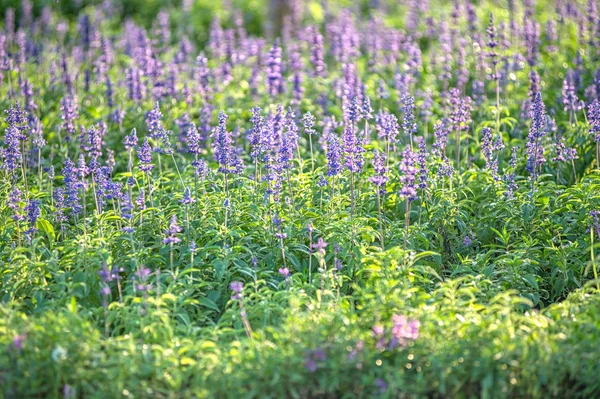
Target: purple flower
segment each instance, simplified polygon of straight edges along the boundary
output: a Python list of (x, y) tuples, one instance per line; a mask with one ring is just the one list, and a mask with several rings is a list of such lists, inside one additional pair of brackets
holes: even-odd
[(289, 276), (290, 272), (288, 268), (286, 267), (282, 268), (279, 268), (278, 272), (286, 281)]
[(276, 96), (285, 92), (285, 87), (282, 74), (282, 51), (279, 43), (279, 39), (276, 39), (267, 56), (266, 67), (266, 79), (267, 91), (270, 96)]
[(308, 371), (312, 372), (316, 372), (318, 368), (318, 363), (323, 362), (327, 359), (327, 355), (325, 351), (321, 348), (317, 348), (308, 352), (305, 357), (305, 367)]
[(242, 282), (236, 281), (234, 281), (230, 283), (229, 288), (233, 291), (233, 295), (231, 297), (232, 300), (238, 300), (242, 299), (242, 295), (244, 286)]
[(151, 274), (152, 273), (150, 269), (146, 267), (142, 267), (137, 272), (136, 270), (134, 278), (137, 278), (137, 284), (135, 284), (135, 289), (139, 291), (144, 292), (148, 291), (152, 289), (152, 285), (150, 284), (146, 284), (148, 279)]
[(402, 159), (400, 163), (399, 170), (401, 174), (400, 178), (400, 182), (402, 186), (399, 193), (400, 197), (409, 201), (413, 201), (418, 198), (415, 183), (416, 185), (416, 177), (418, 171), (416, 167), (417, 158), (415, 153), (411, 149), (408, 144), (402, 154)]
[(315, 129), (314, 131), (315, 118), (310, 112), (306, 112), (302, 118), (302, 122), (305, 130), (304, 129), (305, 133), (311, 135), (316, 133)]
[(145, 196), (144, 190), (145, 189), (141, 188), (138, 196), (135, 202), (137, 206), (140, 211), (146, 209)]
[(13, 344), (14, 349), (20, 352), (23, 348), (24, 343), (26, 339), (26, 334), (17, 334), (13, 336), (12, 346)]
[(526, 168), (529, 172), (535, 181), (536, 169), (545, 162), (543, 145), (542, 145), (541, 140), (546, 134), (546, 119), (545, 106), (542, 100), (541, 94), (537, 93), (535, 100), (532, 106), (531, 115), (532, 121), (526, 146), (527, 150), (527, 164)]
[(569, 70), (566, 75), (565, 79), (563, 81), (562, 95), (564, 107), (564, 110), (573, 113), (580, 111), (581, 107), (580, 102), (577, 96), (576, 91), (574, 80), (574, 70)]
[(212, 135), (213, 141), (213, 148), (214, 158), (219, 164), (219, 172), (224, 173), (231, 173), (238, 174), (242, 172), (243, 164), (233, 146), (233, 141), (232, 134), (227, 129), (226, 124), (228, 117), (223, 110), (219, 114), (219, 122), (218, 126), (214, 131)]
[(434, 134), (435, 140), (433, 144), (433, 151), (437, 156), (441, 156), (445, 155), (448, 141), (448, 137), (450, 133), (449, 125), (450, 123), (449, 119), (445, 118), (439, 122), (435, 125), (434, 130)]
[(28, 138), (22, 133), (26, 125), (26, 121), (24, 112), (16, 102), (15, 106), (11, 105), (9, 109), (4, 112), (7, 114), (5, 120), (8, 124), (4, 140), (5, 148), (2, 149), (0, 155), (0, 159), (3, 159), (3, 163), (2, 167), (12, 173), (21, 166), (22, 159), (21, 148), (21, 142)]
[(166, 237), (163, 239), (163, 243), (168, 244), (174, 244), (178, 243), (182, 240), (175, 235), (179, 234), (182, 230), (178, 224), (176, 215), (172, 215), (169, 226), (164, 232)]
[(498, 155), (494, 153), (499, 151), (504, 148), (501, 136), (496, 137), (496, 140), (493, 139), (492, 130), (486, 127), (481, 130), (482, 140), (481, 149), (486, 163), (486, 167), (491, 171), (493, 179), (499, 182), (500, 178), (498, 174)]
[(550, 161), (557, 162), (569, 162), (575, 159), (578, 159), (577, 151), (575, 148), (571, 148), (567, 147), (565, 136), (559, 135), (556, 138), (553, 149), (554, 149), (555, 155)]
[(600, 142), (600, 101), (596, 98), (588, 107), (588, 117), (590, 128), (589, 132), (594, 135), (594, 142)]
[(155, 167), (152, 163), (152, 150), (147, 137), (145, 137), (142, 146), (138, 147), (137, 154), (140, 162), (139, 169), (144, 172), (149, 172)]
[(343, 138), (344, 162), (344, 166), (353, 173), (359, 173), (364, 163), (364, 158), (363, 154), (365, 151), (362, 145), (362, 141), (357, 136), (355, 130), (354, 125), (349, 125), (344, 130)]
[(163, 116), (162, 112), (160, 110), (159, 104), (160, 103), (156, 102), (154, 108), (148, 112), (146, 118), (146, 122), (149, 132), (149, 136), (152, 138), (157, 138), (157, 134), (163, 129), (163, 126), (161, 120)]
[(63, 177), (63, 181), (65, 185), (65, 202), (64, 200), (65, 209), (71, 209), (72, 215), (77, 215), (81, 213), (83, 209), (79, 195), (79, 190), (82, 186), (82, 185), (77, 176), (77, 169), (72, 161), (68, 157), (64, 162), (62, 171)]
[(418, 167), (418, 173), (419, 181), (418, 188), (422, 190), (428, 188), (428, 182), (427, 184), (428, 177), (427, 158), (429, 154), (427, 151), (425, 140), (421, 137), (417, 137), (416, 140), (417, 141), (419, 150), (416, 156), (416, 159)]
[(21, 212), (20, 202), (22, 201), (22, 192), (14, 185), (9, 194), (8, 201), (8, 206), (13, 212), (12, 219), (16, 222), (23, 220), (24, 218)]
[(451, 110), (450, 121), (452, 122), (454, 130), (469, 130), (471, 121), (472, 101), (470, 97), (462, 97), (459, 89), (454, 88), (450, 90), (450, 96), (449, 103)]
[(319, 76), (324, 77), (327, 73), (326, 68), (326, 64), (324, 60), (324, 50), (323, 37), (316, 26), (311, 26), (308, 30), (308, 39), (309, 43), (310, 53), (309, 59), (314, 71), (313, 75), (317, 77)]
[(420, 322), (417, 320), (409, 320), (406, 316), (402, 315), (392, 315), (392, 321), (393, 325), (391, 331), (392, 337), (389, 345), (391, 350), (392, 349), (398, 346), (405, 347), (410, 340), (416, 340), (419, 336)]
[(463, 246), (468, 247), (470, 247), (472, 243), (472, 239), (467, 235), (466, 235), (463, 240)]
[(73, 96), (67, 95), (61, 99), (60, 104), (60, 109), (62, 113), (61, 117), (62, 119), (61, 129), (66, 133), (66, 140), (71, 142), (72, 137), (76, 130), (75, 124), (75, 120), (78, 115), (78, 110), (76, 100)]
[(196, 202), (196, 200), (191, 196), (191, 192), (189, 187), (187, 187), (184, 189), (184, 193), (182, 198), (179, 202), (185, 205), (190, 205)]
[(138, 140), (137, 133), (135, 128), (133, 128), (130, 134), (125, 137), (124, 144), (126, 149), (130, 150), (134, 149), (137, 145), (138, 144)]
[(405, 134), (410, 138), (411, 144), (413, 135), (417, 133), (417, 126), (415, 120), (414, 111), (415, 107), (414, 103), (415, 103), (414, 97), (406, 94), (402, 96), (403, 121), (402, 124), (402, 128)]
[(330, 133), (327, 139), (328, 148), (327, 151), (327, 157), (328, 165), (327, 176), (336, 176), (341, 172), (342, 168), (341, 162), (342, 154), (342, 147), (339, 139), (336, 134)]
[(320, 237), (317, 241), (316, 243), (312, 244), (311, 249), (316, 250), (316, 252), (321, 254), (324, 255), (325, 255), (325, 250), (328, 244), (327, 242), (323, 240), (324, 239)]
[(374, 176), (369, 177), (369, 181), (375, 185), (379, 189), (381, 194), (385, 194), (385, 187), (388, 180), (387, 173), (386, 161), (386, 157), (385, 153), (375, 150), (373, 158)]
[(24, 209), (27, 215), (27, 221), (29, 224), (29, 229), (25, 232), (29, 237), (31, 239), (37, 230), (36, 225), (37, 221), (41, 214), (40, 205), (40, 200), (30, 200)]
[(375, 385), (378, 389), (380, 393), (383, 393), (387, 391), (388, 386), (386, 382), (382, 379), (381, 378), (377, 378), (375, 381)]

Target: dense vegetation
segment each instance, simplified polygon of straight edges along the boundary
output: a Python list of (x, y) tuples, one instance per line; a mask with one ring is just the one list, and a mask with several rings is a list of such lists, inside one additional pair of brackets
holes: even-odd
[(584, 3), (516, 1), (412, 1), (399, 5), (392, 1), (346, 2), (296, 0), (275, 38), (265, 1), (151, 2), (146, 7), (127, 2), (33, 4), (26, 0), (5, 8), (0, 40), (0, 106), (7, 111), (0, 125), (0, 397), (10, 398), (215, 397), (326, 398), (351, 397), (449, 398), (478, 397), (600, 397), (600, 298), (596, 249), (600, 234), (600, 21), (595, 0)]

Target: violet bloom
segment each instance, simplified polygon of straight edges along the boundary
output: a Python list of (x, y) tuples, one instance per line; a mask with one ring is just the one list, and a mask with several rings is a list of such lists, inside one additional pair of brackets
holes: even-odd
[(342, 147), (339, 139), (336, 134), (330, 133), (327, 140), (328, 147), (327, 152), (327, 157), (328, 165), (327, 176), (337, 176), (341, 172), (342, 168), (341, 160), (342, 156)]
[(6, 148), (3, 148), (0, 153), (0, 159), (3, 159), (3, 163), (2, 167), (11, 173), (14, 173), (21, 165), (22, 160), (21, 147), (21, 142), (27, 139), (27, 137), (23, 132), (27, 125), (26, 115), (17, 102), (14, 107), (11, 105), (9, 109), (5, 111), (6, 115), (5, 120), (8, 125), (5, 136), (4, 141)]
[(313, 75), (316, 77), (320, 76), (323, 77), (327, 74), (326, 68), (326, 64), (324, 60), (324, 55), (325, 53), (323, 41), (323, 37), (316, 26), (310, 26), (308, 33), (308, 39), (310, 47), (310, 63), (313, 69)]
[(183, 230), (178, 224), (176, 215), (172, 215), (169, 226), (164, 232), (166, 237), (163, 239), (163, 243), (168, 244), (175, 244), (181, 242), (181, 239), (177, 235)]
[(553, 149), (554, 149), (555, 155), (550, 161), (557, 162), (569, 162), (573, 160), (578, 159), (577, 151), (575, 148), (571, 148), (567, 147), (565, 136), (559, 135), (556, 138)]
[(286, 267), (282, 268), (279, 268), (278, 273), (286, 280), (287, 280), (290, 274), (290, 272), (288, 268)]
[(310, 112), (306, 112), (302, 118), (302, 122), (304, 127), (304, 130), (306, 134), (311, 135), (316, 133), (315, 129), (314, 131), (315, 118)]
[(530, 129), (526, 146), (527, 150), (527, 164), (526, 169), (531, 175), (534, 181), (536, 174), (535, 170), (545, 162), (543, 145), (542, 145), (541, 140), (546, 134), (546, 117), (545, 106), (542, 100), (541, 94), (537, 93), (535, 100), (532, 106), (531, 114), (532, 122)]
[(61, 99), (60, 104), (61, 115), (62, 123), (60, 129), (66, 133), (66, 140), (71, 141), (74, 133), (76, 132), (75, 121), (78, 115), (78, 109), (77, 105), (76, 100), (73, 96), (67, 95)]
[(324, 239), (320, 237), (317, 241), (317, 242), (311, 245), (311, 249), (313, 250), (317, 250), (315, 252), (320, 254), (325, 255), (325, 250), (328, 244), (327, 242), (323, 240)]
[(504, 148), (501, 136), (499, 136), (494, 140), (491, 128), (482, 128), (481, 135), (482, 133), (482, 141), (481, 148), (486, 164), (486, 168), (490, 170), (492, 174), (493, 180), (499, 181), (500, 177), (498, 173), (498, 155), (494, 154)]
[(514, 197), (514, 191), (519, 188), (515, 182), (515, 178), (516, 172), (515, 172), (517, 164), (517, 155), (519, 147), (512, 147), (510, 165), (513, 170), (509, 173), (504, 173), (504, 179), (506, 186), (506, 191), (504, 192), (504, 196), (509, 199)]
[(562, 97), (565, 111), (570, 111), (571, 115), (581, 110), (580, 102), (577, 96), (574, 80), (574, 71), (569, 70), (566, 75), (565, 79), (563, 80)]
[(469, 129), (471, 121), (472, 101), (470, 97), (462, 97), (459, 89), (454, 88), (450, 90), (450, 95), (449, 104), (451, 108), (451, 114), (450, 119), (453, 125), (454, 130), (461, 130), (465, 131)]
[(24, 217), (21, 213), (21, 208), (20, 204), (22, 200), (22, 193), (15, 185), (10, 192), (8, 198), (8, 207), (13, 211), (13, 215), (10, 216), (16, 222), (20, 221), (24, 219)]
[(416, 159), (418, 167), (418, 179), (419, 181), (418, 188), (423, 190), (428, 187), (428, 174), (427, 159), (428, 155), (425, 140), (421, 137), (417, 137), (416, 139), (419, 149), (416, 155)]
[(37, 229), (36, 225), (37, 221), (41, 214), (40, 205), (40, 200), (30, 200), (24, 209), (26, 213), (27, 217), (27, 221), (30, 227), (25, 233), (31, 240)]
[(590, 127), (589, 132), (594, 135), (594, 141), (598, 143), (600, 140), (600, 101), (596, 98), (588, 107), (588, 119)]
[(463, 240), (463, 246), (468, 247), (470, 247), (472, 244), (472, 239), (467, 235), (466, 235)]
[(150, 269), (146, 267), (142, 267), (137, 271), (135, 273), (134, 279), (137, 279), (137, 284), (135, 284), (135, 289), (138, 291), (144, 292), (148, 291), (152, 289), (152, 285), (148, 283), (148, 279), (152, 273)]
[(393, 326), (391, 331), (392, 335), (389, 347), (392, 349), (398, 346), (405, 347), (409, 341), (416, 340), (419, 336), (420, 322), (417, 320), (409, 320), (406, 316), (402, 315), (393, 315), (392, 318)]
[(157, 134), (163, 127), (161, 120), (163, 116), (162, 112), (160, 110), (159, 104), (157, 101), (153, 109), (147, 113), (146, 118), (146, 122), (148, 129), (150, 138), (156, 138)]
[(373, 158), (374, 176), (369, 177), (369, 181), (375, 185), (381, 194), (385, 194), (385, 187), (388, 180), (387, 173), (386, 161), (386, 157), (385, 153), (375, 150)]
[(327, 355), (323, 349), (319, 348), (311, 351), (306, 354), (305, 359), (305, 368), (309, 371), (313, 373), (317, 371), (319, 362), (323, 362), (327, 359)]
[(187, 187), (184, 189), (184, 193), (182, 198), (179, 202), (185, 205), (190, 205), (196, 202), (196, 200), (191, 196), (191, 192), (189, 187)]
[(137, 146), (138, 142), (137, 132), (135, 128), (134, 127), (129, 135), (125, 136), (124, 143), (126, 149), (131, 150), (132, 150)]
[(448, 142), (448, 137), (450, 133), (449, 123), (450, 125), (449, 119), (445, 118), (439, 122), (435, 125), (434, 130), (434, 136), (433, 151), (436, 155), (440, 157), (445, 155)]
[(344, 159), (344, 166), (350, 171), (354, 173), (360, 172), (364, 163), (364, 158), (363, 154), (365, 151), (362, 145), (362, 141), (357, 136), (355, 128), (351, 125), (346, 127), (342, 138), (343, 140), (343, 148), (345, 156)]
[(145, 194), (144, 190), (145, 189), (141, 188), (138, 196), (135, 201), (136, 205), (140, 211), (146, 209)]
[(233, 291), (233, 295), (231, 296), (231, 300), (238, 300), (242, 299), (243, 293), (244, 284), (238, 281), (234, 281), (230, 283), (229, 288)]
[(19, 352), (23, 349), (23, 346), (26, 339), (26, 334), (15, 334), (13, 338), (12, 344), (15, 350)]
[(418, 199), (416, 188), (416, 182), (417, 170), (416, 166), (417, 158), (415, 153), (411, 149), (408, 144), (402, 154), (402, 159), (400, 163), (399, 170), (401, 174), (400, 178), (400, 182), (402, 186), (399, 193), (400, 197), (409, 201), (413, 201)]
[(410, 142), (412, 143), (413, 137), (417, 130), (417, 125), (415, 121), (414, 111), (415, 107), (415, 102), (414, 97), (404, 94), (402, 97), (402, 103), (403, 117), (402, 128), (405, 135), (409, 137)]
[(276, 39), (267, 56), (266, 67), (266, 79), (267, 91), (270, 96), (276, 96), (285, 92), (285, 86), (282, 74), (283, 65), (282, 58), (282, 51), (279, 43), (279, 39)]
[(147, 173), (151, 171), (155, 167), (152, 163), (152, 150), (147, 137), (145, 138), (142, 145), (138, 148), (137, 153), (140, 162), (139, 167), (140, 170)]
[(228, 117), (223, 110), (219, 114), (219, 122), (218, 126), (214, 131), (212, 135), (213, 141), (213, 147), (214, 159), (218, 162), (219, 166), (218, 171), (222, 173), (232, 173), (236, 174), (241, 173), (243, 166), (242, 162), (237, 153), (233, 145), (232, 133), (227, 130), (226, 124)]
[(82, 186), (82, 184), (79, 180), (77, 174), (78, 171), (71, 159), (67, 158), (64, 162), (62, 171), (63, 179), (65, 186), (64, 192), (65, 196), (65, 208), (70, 209), (72, 214), (75, 215), (82, 213), (83, 208), (79, 194), (79, 190)]

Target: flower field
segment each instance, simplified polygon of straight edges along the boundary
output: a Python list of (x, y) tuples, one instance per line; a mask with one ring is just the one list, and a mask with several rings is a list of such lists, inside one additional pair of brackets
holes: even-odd
[(372, 0), (58, 1), (3, 1), (0, 35), (0, 233), (0, 398), (600, 398), (600, 250), (600, 20), (597, 1), (536, 0)]

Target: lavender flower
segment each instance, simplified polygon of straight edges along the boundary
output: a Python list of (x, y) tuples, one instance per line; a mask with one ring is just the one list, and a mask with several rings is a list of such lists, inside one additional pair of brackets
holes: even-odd
[(138, 140), (137, 133), (135, 128), (133, 128), (130, 134), (126, 136), (125, 137), (124, 142), (125, 148), (129, 150), (133, 150), (137, 145), (138, 144)]
[(65, 199), (64, 203), (66, 209), (71, 209), (72, 215), (77, 215), (81, 213), (83, 209), (79, 195), (79, 190), (82, 186), (82, 184), (79, 180), (77, 175), (78, 171), (73, 162), (68, 158), (64, 161), (62, 170), (63, 180), (65, 187)]
[(321, 253), (319, 254), (325, 255), (325, 250), (328, 244), (327, 242), (323, 240), (324, 239), (320, 237), (317, 241), (317, 242), (311, 245), (311, 249), (314, 250), (316, 250), (316, 253)]
[(414, 111), (415, 107), (414, 102), (415, 102), (414, 97), (406, 94), (402, 98), (403, 119), (402, 126), (405, 135), (409, 137), (411, 144), (413, 139), (413, 135), (417, 133), (417, 126), (415, 120)]
[(181, 239), (176, 236), (178, 234), (183, 230), (178, 224), (176, 215), (172, 215), (169, 226), (164, 232), (166, 237), (163, 239), (163, 243), (168, 244), (175, 244), (181, 242)]
[(185, 205), (190, 205), (196, 202), (196, 200), (191, 196), (191, 192), (189, 187), (185, 187), (183, 197), (179, 202)]
[(140, 163), (139, 167), (141, 171), (149, 173), (154, 167), (152, 163), (152, 150), (147, 137), (145, 137), (142, 146), (138, 147), (137, 153)]
[(527, 164), (526, 168), (531, 175), (533, 180), (535, 180), (535, 170), (545, 162), (544, 151), (541, 140), (546, 134), (546, 119), (545, 106), (542, 100), (541, 94), (537, 93), (535, 100), (532, 106), (531, 114), (532, 122), (530, 129), (526, 146), (527, 150)]
[(231, 296), (231, 300), (238, 300), (242, 299), (244, 286), (242, 282), (237, 281), (233, 281), (232, 283), (231, 281), (229, 288), (233, 291), (233, 295)]
[(341, 162), (342, 154), (342, 147), (339, 139), (336, 134), (331, 133), (327, 140), (328, 146), (327, 155), (328, 165), (327, 176), (336, 176), (341, 172), (342, 168)]
[(369, 178), (369, 181), (375, 185), (379, 190), (381, 194), (385, 194), (385, 187), (388, 180), (387, 176), (386, 157), (385, 153), (375, 150), (373, 158), (374, 175)]
[(41, 214), (40, 205), (40, 200), (30, 200), (24, 209), (27, 215), (27, 221), (29, 224), (29, 229), (25, 232), (28, 236), (31, 239), (37, 230), (36, 223), (37, 225), (37, 221)]
[(401, 188), (399, 193), (400, 197), (409, 201), (415, 201), (418, 197), (415, 184), (416, 184), (416, 176), (418, 171), (416, 167), (417, 159), (416, 154), (411, 149), (408, 144), (402, 154), (402, 159), (399, 168), (401, 174), (400, 178)]
[(486, 127), (482, 129), (481, 133), (482, 135), (482, 144), (481, 148), (486, 164), (486, 168), (490, 170), (492, 174), (493, 180), (499, 181), (500, 177), (498, 174), (498, 156), (493, 153), (499, 151), (504, 148), (501, 136), (498, 136), (494, 141), (491, 129)]
[(343, 138), (344, 161), (344, 166), (353, 173), (358, 173), (362, 169), (364, 162), (364, 158), (363, 154), (365, 151), (362, 145), (362, 141), (357, 137), (356, 130), (353, 126), (347, 126), (344, 130)]
[(243, 166), (242, 162), (235, 150), (233, 146), (233, 141), (232, 134), (227, 129), (226, 124), (228, 117), (223, 110), (219, 114), (219, 122), (218, 126), (214, 131), (212, 135), (213, 141), (213, 151), (215, 160), (219, 163), (219, 167), (218, 171), (222, 173), (232, 173), (236, 174), (241, 173)]
[(276, 39), (267, 56), (266, 69), (266, 79), (267, 91), (270, 96), (276, 96), (285, 92), (285, 87), (282, 75), (282, 51), (279, 43), (279, 39)]
[(422, 190), (426, 189), (428, 186), (428, 174), (427, 159), (428, 155), (425, 141), (421, 136), (416, 138), (419, 150), (416, 156), (416, 159), (418, 167), (418, 173), (419, 181), (418, 188)]
[(22, 192), (14, 185), (9, 194), (8, 199), (8, 207), (13, 211), (13, 215), (10, 216), (16, 222), (20, 221), (24, 219), (23, 215), (21, 213), (21, 208), (20, 204), (22, 200)]
[(75, 125), (75, 120), (78, 115), (78, 109), (77, 105), (76, 100), (73, 96), (67, 95), (61, 99), (60, 104), (60, 109), (62, 113), (61, 117), (62, 119), (61, 129), (66, 133), (66, 140), (71, 142), (72, 137), (76, 130)]
[(598, 143), (600, 140), (600, 101), (596, 98), (588, 107), (588, 119), (590, 127), (589, 132), (594, 135), (594, 141)]
[(390, 348), (394, 348), (399, 345), (404, 348), (410, 340), (416, 340), (419, 336), (420, 322), (417, 320), (409, 320), (406, 316), (402, 315), (393, 315), (392, 318), (393, 326), (391, 331), (392, 335), (390, 343)]

